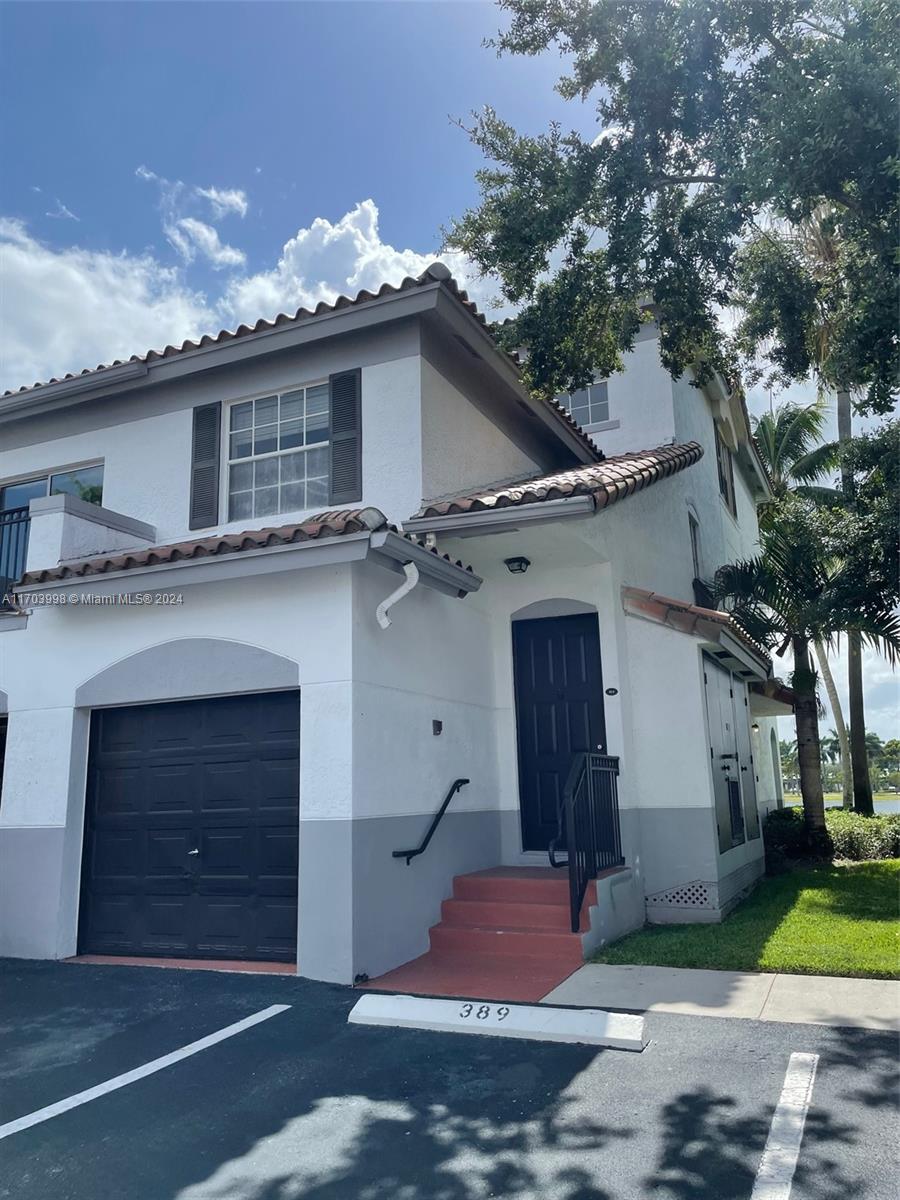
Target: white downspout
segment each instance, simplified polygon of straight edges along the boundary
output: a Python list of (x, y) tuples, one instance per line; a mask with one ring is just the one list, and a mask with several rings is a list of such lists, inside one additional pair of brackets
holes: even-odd
[(380, 627), (385, 630), (391, 625), (391, 620), (387, 614), (390, 608), (414, 589), (419, 581), (419, 570), (414, 563), (410, 562), (402, 565), (406, 578), (405, 582), (392, 592), (376, 607), (376, 618)]

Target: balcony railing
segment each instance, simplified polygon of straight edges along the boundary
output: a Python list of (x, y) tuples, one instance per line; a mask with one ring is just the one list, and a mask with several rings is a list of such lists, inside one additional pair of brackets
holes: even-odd
[[(581, 752), (574, 757), (558, 812), (558, 831), (549, 848), (550, 863), (555, 867), (568, 866), (571, 926), (572, 932), (579, 932), (581, 909), (589, 883), (605, 870), (624, 865), (621, 843), (617, 788), (619, 758), (594, 752)], [(557, 860), (557, 852), (565, 850), (566, 860)]]
[(12, 607), (10, 600), (4, 603), (4, 598), (10, 595), (13, 587), (21, 578), (25, 570), (30, 520), (29, 508), (27, 506), (0, 511), (0, 607)]

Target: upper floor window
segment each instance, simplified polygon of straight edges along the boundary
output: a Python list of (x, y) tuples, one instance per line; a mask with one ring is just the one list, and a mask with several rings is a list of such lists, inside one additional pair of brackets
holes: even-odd
[(329, 497), (329, 388), (326, 382), (231, 405), (228, 411), (227, 449), (228, 463), (228, 520), (235, 520), (327, 506)]
[(64, 494), (72, 495), (88, 503), (101, 505), (103, 496), (103, 464), (98, 464), (54, 473), (49, 473), (26, 480), (12, 483), (0, 487), (0, 512), (27, 506), (31, 500), (51, 495)]
[(698, 579), (702, 577), (701, 565), (700, 542), (700, 533), (699, 524), (695, 516), (689, 512), (688, 515), (693, 571), (693, 578)]
[(558, 402), (569, 411), (575, 421), (583, 428), (597, 425), (610, 421), (610, 413), (608, 391), (608, 383), (604, 380), (593, 384), (572, 394), (564, 394), (558, 397)]
[(715, 431), (716, 452), (719, 487), (723, 499), (732, 514), (736, 516), (736, 505), (733, 458), (732, 452), (724, 442), (717, 427)]

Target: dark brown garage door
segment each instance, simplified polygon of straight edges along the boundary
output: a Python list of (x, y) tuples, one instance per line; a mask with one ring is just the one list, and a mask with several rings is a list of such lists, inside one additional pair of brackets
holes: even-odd
[(82, 886), (79, 948), (82, 953), (292, 961), (296, 954), (298, 859), (299, 741), (300, 697), (297, 691), (99, 710), (92, 714)]

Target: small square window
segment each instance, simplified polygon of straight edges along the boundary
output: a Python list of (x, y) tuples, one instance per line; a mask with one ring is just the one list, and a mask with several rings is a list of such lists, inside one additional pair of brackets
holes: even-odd
[(588, 387), (571, 394), (562, 394), (556, 401), (569, 411), (574, 420), (582, 427), (588, 427), (609, 421), (608, 381), (603, 380), (592, 384)]

